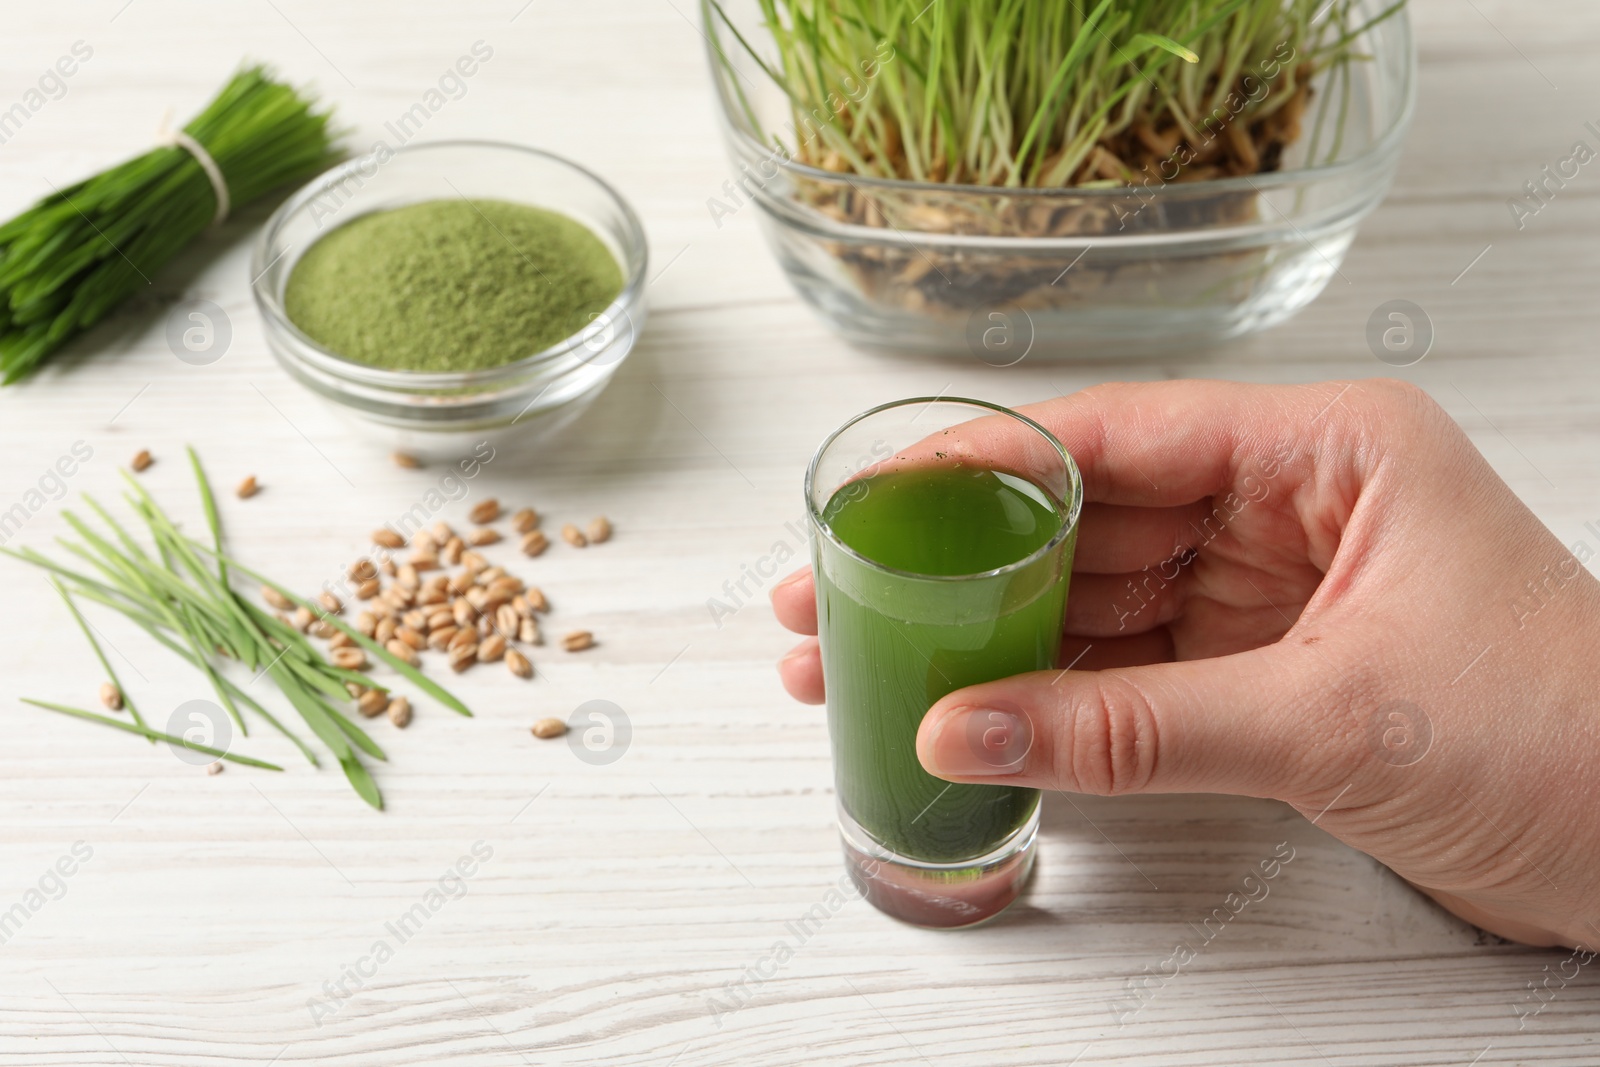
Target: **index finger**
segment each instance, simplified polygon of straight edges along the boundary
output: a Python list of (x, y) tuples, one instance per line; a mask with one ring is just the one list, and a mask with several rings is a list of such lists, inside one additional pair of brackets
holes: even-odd
[[(1350, 385), (1338, 382), (1288, 387), (1193, 380), (1110, 384), (1015, 409), (1053, 435), (1074, 459), (1083, 481), (1084, 501), (1138, 508), (1173, 508), (1191, 504), (1237, 486), (1257, 470), (1269, 478), (1306, 448), (1317, 421)], [(1040, 437), (1022, 422), (1003, 413), (978, 417), (935, 433), (854, 475), (859, 479), (905, 467), (958, 466), (969, 463), (1027, 478), (1050, 467)]]
[(1307, 435), (1348, 385), (1336, 382), (1287, 387), (1193, 380), (1143, 383), (1110, 383), (1017, 409), (1051, 431), (1078, 463), (1087, 501), (1138, 507), (1173, 507), (1192, 503), (1235, 486), (1258, 465), (1266, 465), (1267, 476), (1306, 448), (1293, 445), (1292, 438)]

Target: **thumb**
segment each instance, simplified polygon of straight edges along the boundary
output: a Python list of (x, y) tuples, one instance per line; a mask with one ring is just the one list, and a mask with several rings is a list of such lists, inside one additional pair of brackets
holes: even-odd
[(1089, 794), (1209, 792), (1294, 800), (1319, 792), (1347, 769), (1336, 754), (1350, 751), (1349, 733), (1330, 710), (1328, 668), (1281, 644), (1226, 657), (1095, 672), (1051, 671), (1020, 675), (959, 690), (938, 701), (921, 721), (916, 749), (923, 767), (934, 776), (961, 782), (1026, 786)]

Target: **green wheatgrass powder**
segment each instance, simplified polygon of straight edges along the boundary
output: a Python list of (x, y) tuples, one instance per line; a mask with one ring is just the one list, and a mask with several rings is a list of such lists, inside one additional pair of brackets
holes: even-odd
[(284, 296), (286, 314), (297, 327), (319, 344), (352, 360), (394, 370), (429, 372), (467, 371), (501, 366), (537, 353), (581, 331), (618, 296), (624, 283), (620, 267), (604, 244), (589, 228), (562, 214), (506, 201), (457, 199), (428, 201), (365, 215), (335, 229), (308, 248), (291, 273)]

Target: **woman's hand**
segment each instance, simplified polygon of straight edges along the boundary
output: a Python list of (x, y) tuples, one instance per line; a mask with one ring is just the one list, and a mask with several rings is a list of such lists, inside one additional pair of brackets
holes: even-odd
[[(1021, 409), (1054, 432), (1081, 465), (1086, 494), (1060, 662), (1067, 670), (1027, 674), (957, 691), (935, 704), (921, 724), (917, 752), (928, 772), (953, 781), (1021, 785), (1093, 794), (1216, 792), (1280, 799), (1354, 847), (1370, 853), (1461, 917), (1505, 937), (1540, 944), (1600, 944), (1600, 584), (1583, 568), (1594, 547), (1561, 545), (1495, 475), (1452, 420), (1420, 390), (1398, 382), (1364, 381), (1288, 388), (1190, 381), (1106, 386)], [(772, 602), (784, 626), (815, 635), (817, 602), (808, 570), (775, 587)], [(780, 662), (783, 683), (799, 700), (821, 703), (825, 686), (814, 636)], [(1019, 772), (999, 776), (968, 740), (970, 716), (984, 715), (991, 744), (1028, 747)]]

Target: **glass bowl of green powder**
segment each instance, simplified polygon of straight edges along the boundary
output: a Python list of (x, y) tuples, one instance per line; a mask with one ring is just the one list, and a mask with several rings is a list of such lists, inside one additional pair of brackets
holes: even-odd
[(291, 375), (329, 402), (383, 428), (398, 445), (449, 447), (452, 435), (516, 428), (554, 430), (568, 423), (597, 396), (631, 349), (645, 316), (646, 241), (636, 215), (611, 187), (587, 170), (554, 155), (526, 147), (488, 142), (439, 142), (379, 150), (328, 171), (288, 200), (269, 220), (254, 251), (253, 288), (272, 353)]

